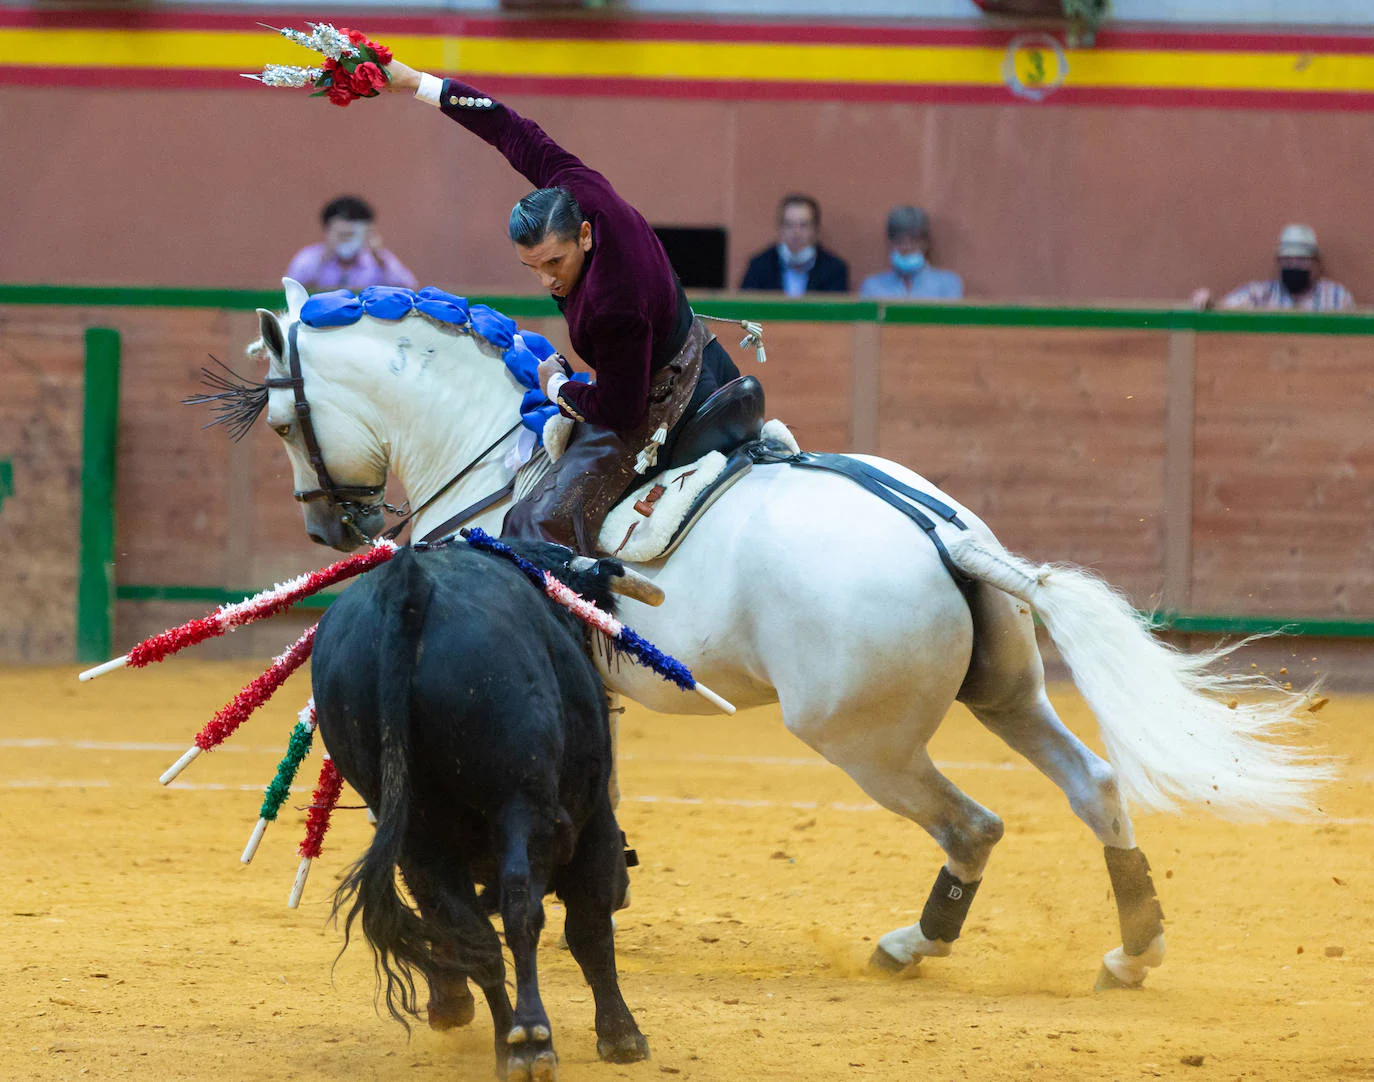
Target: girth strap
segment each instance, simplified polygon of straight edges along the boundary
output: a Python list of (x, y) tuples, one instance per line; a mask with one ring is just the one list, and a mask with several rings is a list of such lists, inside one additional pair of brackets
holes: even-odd
[(975, 581), (954, 562), (937, 531), (937, 522), (926, 511), (931, 512), (941, 520), (962, 530), (968, 529), (956, 510), (936, 497), (913, 488), (868, 464), (841, 454), (803, 452), (787, 455), (771, 450), (765, 445), (760, 444), (750, 448), (750, 455), (756, 464), (782, 464), (826, 471), (844, 476), (906, 516), (923, 530), (936, 549), (945, 567), (962, 590), (972, 586)]

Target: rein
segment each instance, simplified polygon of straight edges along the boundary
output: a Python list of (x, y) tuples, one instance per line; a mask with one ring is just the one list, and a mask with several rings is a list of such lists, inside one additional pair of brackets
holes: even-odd
[[(375, 541), (356, 524), (355, 515), (364, 515), (381, 510), (403, 513), (384, 501), (385, 486), (342, 486), (335, 483), (326, 465), (313, 425), (310, 406), (306, 397), (298, 344), (299, 320), (289, 326), (287, 337), (287, 359), (289, 378), (269, 377), (264, 382), (264, 387), (290, 389), (293, 394), (295, 414), (307, 455), (315, 474), (318, 488), (310, 490), (297, 490), (292, 494), (299, 503), (323, 498), (339, 509), (341, 523), (361, 543), (370, 545)], [(518, 421), (417, 508), (407, 513), (380, 536), (392, 541), (407, 524), (460, 481), (518, 429), (522, 422)], [(483, 498), (445, 522), (437, 529), (448, 531), (500, 500), (514, 490), (513, 479), (499, 490)]]

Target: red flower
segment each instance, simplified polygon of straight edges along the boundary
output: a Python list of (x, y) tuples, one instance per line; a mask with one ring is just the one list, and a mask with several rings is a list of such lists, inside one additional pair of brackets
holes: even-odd
[(331, 73), (340, 70), (341, 65), (337, 59), (326, 57), (323, 62), (322, 69), (325, 73)]
[(385, 75), (377, 64), (370, 62), (357, 64), (350, 76), (352, 89), (355, 94), (361, 97), (370, 97), (375, 95), (377, 91), (386, 86), (387, 80)]
[(384, 66), (392, 62), (393, 54), (389, 48), (381, 44), (373, 42), (368, 43), (377, 56), (377, 63)]
[(365, 34), (358, 30), (345, 27), (341, 27), (340, 30), (349, 40), (353, 45), (361, 45), (367, 43), (367, 38)]
[(329, 101), (339, 106), (346, 106), (357, 97), (345, 73), (337, 72), (333, 84), (328, 88), (327, 96)]

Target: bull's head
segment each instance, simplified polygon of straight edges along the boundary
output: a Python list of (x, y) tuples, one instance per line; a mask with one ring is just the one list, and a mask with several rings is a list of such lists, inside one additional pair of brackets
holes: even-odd
[(568, 562), (569, 570), (577, 574), (589, 574), (604, 582), (607, 588), (613, 593), (631, 598), (652, 606), (661, 605), (665, 598), (664, 591), (647, 577), (627, 567), (618, 560), (606, 558), (599, 559), (583, 556), (575, 556)]

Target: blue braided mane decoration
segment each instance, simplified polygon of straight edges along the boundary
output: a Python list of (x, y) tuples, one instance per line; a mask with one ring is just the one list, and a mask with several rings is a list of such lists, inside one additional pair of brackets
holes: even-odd
[[(467, 299), (430, 286), (417, 292), (399, 287), (371, 286), (356, 295), (346, 289), (311, 295), (302, 308), (300, 321), (315, 330), (356, 324), (364, 315), (384, 321), (398, 321), (415, 312), (478, 337), (502, 350), (502, 359), (514, 378), (527, 390), (520, 405), (521, 423), (542, 442), (543, 426), (558, 410), (537, 384), (537, 365), (556, 352), (552, 344), (541, 334), (517, 328), (515, 321), (486, 305), (469, 303)], [(587, 375), (581, 372), (572, 377), (579, 382), (590, 381)]]

